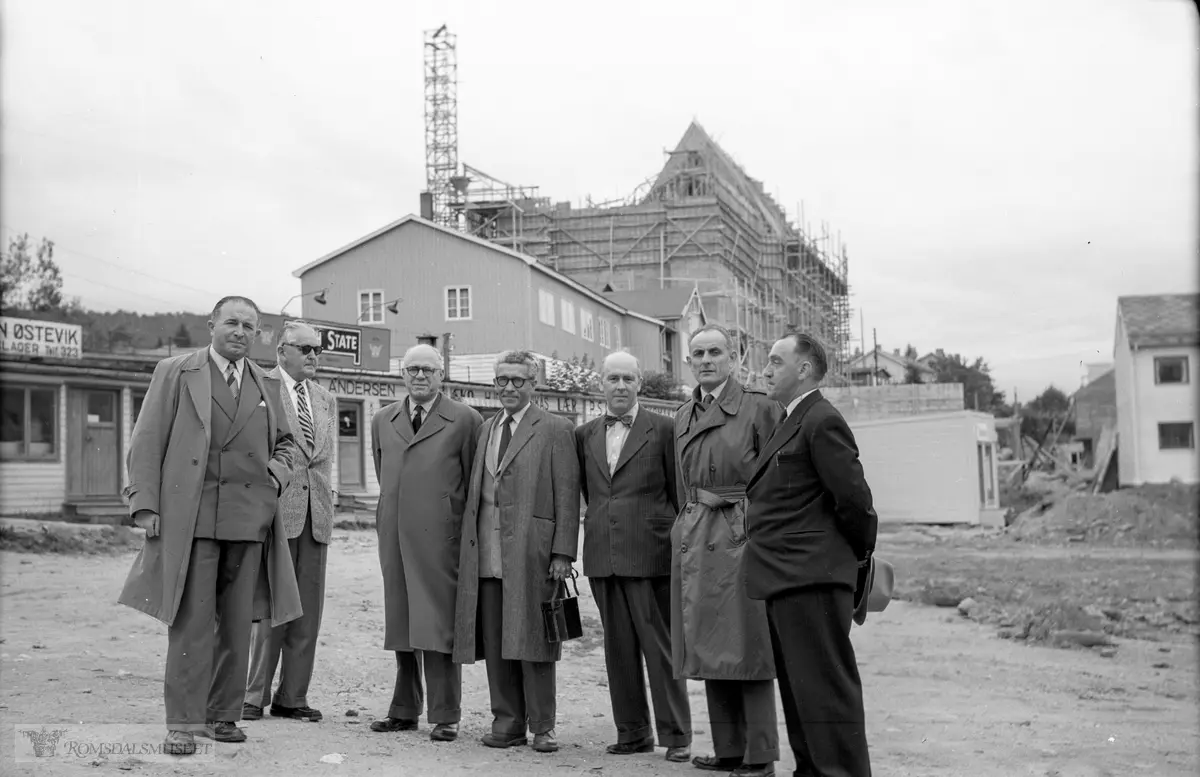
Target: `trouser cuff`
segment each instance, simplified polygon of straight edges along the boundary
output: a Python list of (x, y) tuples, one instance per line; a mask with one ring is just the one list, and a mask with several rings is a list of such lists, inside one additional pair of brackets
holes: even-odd
[(625, 744), (630, 744), (642, 741), (653, 737), (653, 733), (650, 725), (641, 725), (635, 728), (629, 728), (619, 723), (617, 724), (618, 734), (618, 743)]
[(555, 725), (555, 718), (549, 718), (536, 721), (530, 720), (528, 724), (529, 731), (536, 735), (539, 734), (544, 734), (554, 729)]

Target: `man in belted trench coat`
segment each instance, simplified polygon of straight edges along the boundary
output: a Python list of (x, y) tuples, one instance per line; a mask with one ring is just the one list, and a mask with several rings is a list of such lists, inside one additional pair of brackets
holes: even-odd
[(782, 417), (782, 408), (763, 394), (745, 389), (731, 374), (735, 363), (731, 337), (721, 326), (707, 325), (696, 331), (689, 344), (690, 365), (699, 383), (692, 398), (676, 412), (675, 427), (682, 509), (672, 531), (671, 625), (674, 670), (678, 677), (704, 680), (715, 756), (697, 756), (692, 763), (699, 768), (753, 777), (772, 775), (779, 751), (774, 685), (775, 671), (764, 603), (748, 599), (739, 566), (745, 543), (745, 491), (756, 459)]
[(234, 724), (242, 716), (252, 620), (266, 617), (276, 626), (299, 618), (302, 610), (283, 523), (276, 510), (277, 499), (289, 482), (296, 442), (280, 404), (280, 385), (247, 357), (258, 330), (259, 308), (246, 297), (226, 297), (218, 302), (209, 321), (212, 345), (196, 352), (165, 359), (157, 364), (132, 436), (128, 458), (129, 482), (126, 491), (135, 524), (147, 532), (118, 601), (152, 616), (169, 626), (164, 689), (168, 734), (163, 750), (180, 756), (195, 753), (195, 733), (225, 742), (245, 741), (245, 733)]

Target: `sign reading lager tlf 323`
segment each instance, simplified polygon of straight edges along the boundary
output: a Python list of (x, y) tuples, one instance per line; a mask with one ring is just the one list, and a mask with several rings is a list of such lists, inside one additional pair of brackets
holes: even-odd
[(291, 320), (302, 320), (314, 328), (319, 336), (323, 352), (320, 358), (320, 365), (330, 367), (348, 367), (374, 371), (388, 372), (390, 364), (390, 331), (384, 328), (356, 326), (324, 321), (286, 317), (275, 314), (263, 313), (260, 319), (260, 334), (250, 352), (251, 359), (273, 362), (284, 322)]

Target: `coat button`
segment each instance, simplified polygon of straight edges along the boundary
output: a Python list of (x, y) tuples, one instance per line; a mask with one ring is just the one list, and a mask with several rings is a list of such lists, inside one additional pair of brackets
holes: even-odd
[(253, 458), (255, 453), (251, 452), (247, 454), (249, 458)]
[(251, 484), (250, 483), (246, 483), (245, 486), (246, 488), (250, 488), (251, 486)]
[(707, 546), (708, 550), (712, 551), (715, 550), (715, 544), (710, 542)]
[(229, 482), (227, 480), (223, 479), (222, 479), (219, 484), (221, 485), (225, 485)]
[(470, 541), (470, 546), (473, 547), (475, 546), (475, 541), (473, 540)]
[(192, 464), (194, 465), (198, 465), (198, 459), (194, 458), (192, 460)]
[(681, 549), (681, 553), (686, 553), (688, 549), (688, 547), (686, 544), (682, 544)]
[(303, 490), (308, 490), (308, 486), (302, 486)]

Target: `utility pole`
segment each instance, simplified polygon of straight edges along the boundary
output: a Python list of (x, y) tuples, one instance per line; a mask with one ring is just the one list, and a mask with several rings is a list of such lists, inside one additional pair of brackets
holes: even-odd
[(872, 385), (878, 385), (878, 373), (879, 369), (878, 358), (879, 353), (876, 329), (873, 327), (873, 342), (874, 364), (874, 371), (872, 379)]

